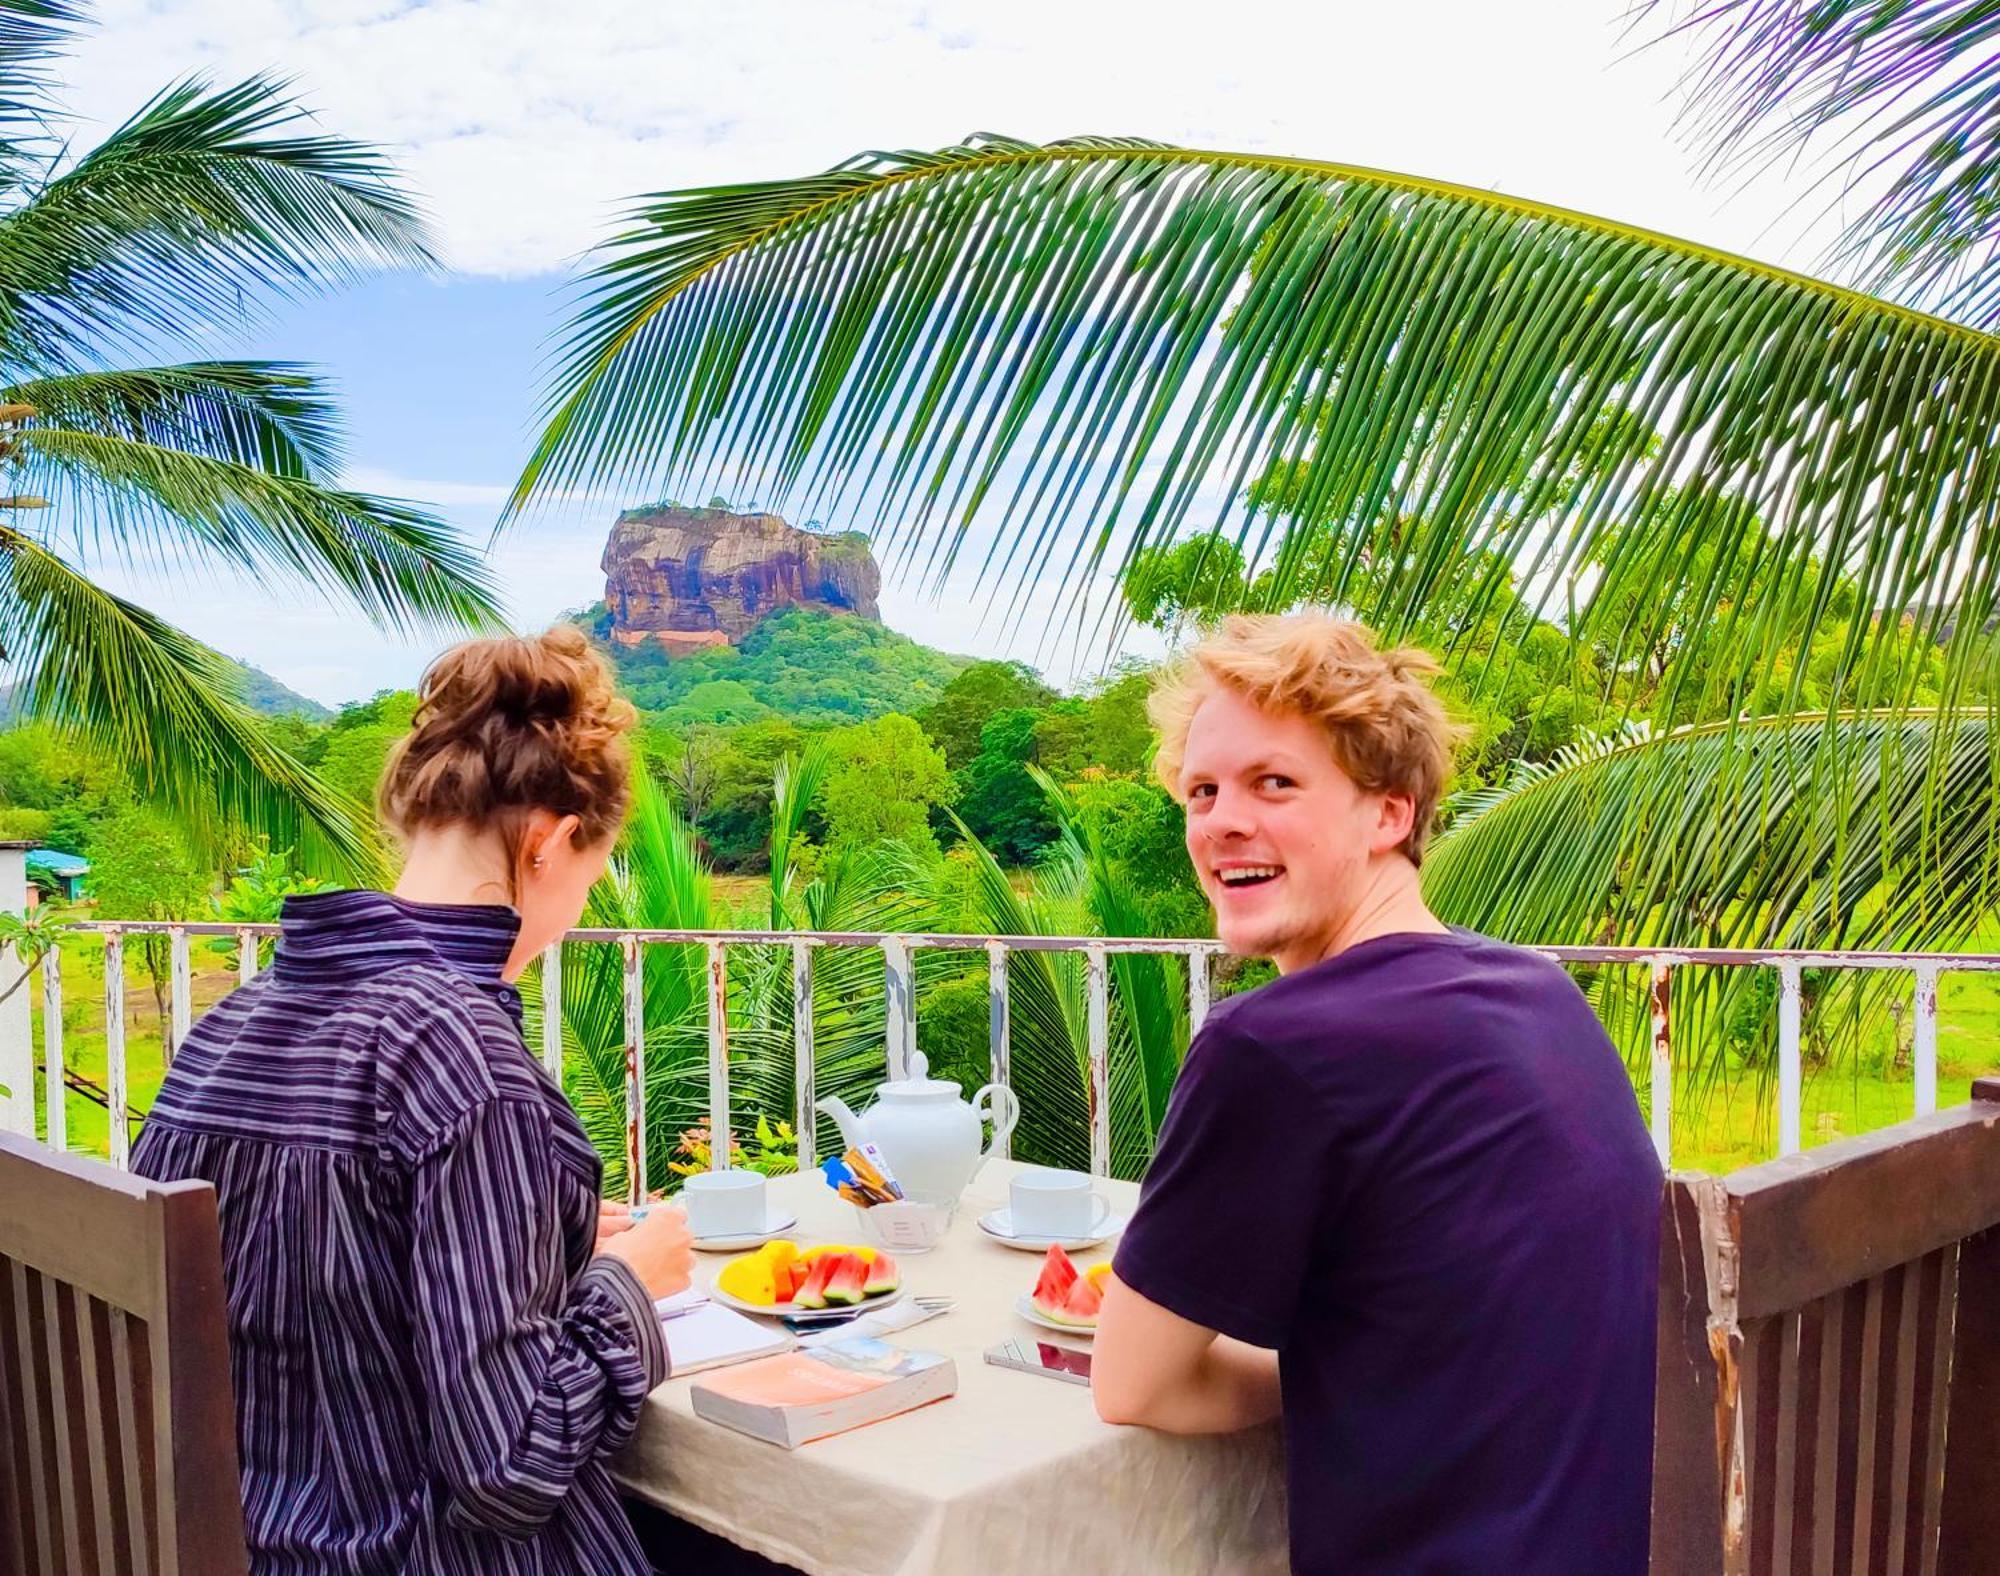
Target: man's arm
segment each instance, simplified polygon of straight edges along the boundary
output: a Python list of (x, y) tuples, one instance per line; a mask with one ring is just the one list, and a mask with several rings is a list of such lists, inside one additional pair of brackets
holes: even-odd
[(1092, 1358), (1092, 1389), (1099, 1416), (1108, 1423), (1141, 1425), (1172, 1433), (1190, 1434), (1232, 1432), (1276, 1418), (1280, 1411), (1277, 1354), (1221, 1335), (1165, 1309), (1119, 1281), (1115, 1273), (1108, 1280)]

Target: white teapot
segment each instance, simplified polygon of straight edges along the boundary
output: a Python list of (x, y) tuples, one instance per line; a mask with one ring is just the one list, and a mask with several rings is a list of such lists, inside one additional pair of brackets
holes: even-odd
[[(1013, 1129), (1020, 1111), (1013, 1091), (992, 1083), (981, 1088), (968, 1104), (958, 1083), (930, 1078), (925, 1054), (911, 1053), (908, 1077), (881, 1084), (874, 1104), (859, 1118), (841, 1099), (830, 1097), (816, 1101), (815, 1109), (833, 1117), (848, 1148), (873, 1143), (909, 1198), (956, 1201), (980, 1164)], [(993, 1122), (993, 1140), (981, 1149), (982, 1117)]]

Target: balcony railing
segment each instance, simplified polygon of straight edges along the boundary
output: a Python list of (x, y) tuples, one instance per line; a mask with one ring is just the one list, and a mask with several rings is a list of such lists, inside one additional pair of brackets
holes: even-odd
[[(790, 948), (797, 1132), (801, 1168), (816, 1165), (813, 959), (829, 947), (880, 950), (884, 960), (885, 1064), (891, 1077), (901, 1076), (918, 1041), (914, 957), (919, 950), (984, 952), (987, 962), (991, 1080), (1010, 1087), (1009, 959), (1016, 953), (1081, 954), (1085, 965), (1090, 1166), (1100, 1176), (1111, 1168), (1110, 958), (1118, 954), (1172, 955), (1187, 961), (1190, 1031), (1198, 1031), (1212, 1002), (1211, 959), (1223, 950), (1218, 942), (1156, 939), (892, 933), (577, 929), (543, 953), (540, 1055), (551, 1076), (562, 1078), (562, 957), (566, 944), (614, 944), (623, 953), (626, 1171), (635, 1198), (646, 1172), (644, 984), (648, 948), (700, 946), (706, 951), (709, 1128), (719, 1162), (731, 1153), (727, 953), (734, 947)], [(1650, 1118), (1653, 1141), (1664, 1162), (1671, 1153), (1674, 1073), (1674, 987), (1677, 974), (1691, 968), (1762, 969), (1776, 974), (1778, 1151), (1785, 1156), (1801, 1150), (1803, 980), (1807, 971), (1889, 972), (1908, 976), (1912, 995), (1914, 1102), (1917, 1116), (1937, 1110), (1938, 983), (1948, 973), (2000, 973), (2000, 954), (1780, 951), (1705, 949), (1671, 951), (1631, 947), (1549, 947), (1534, 949), (1566, 966), (1610, 966), (1644, 972), (1651, 1015)], [(190, 940), (201, 936), (233, 939), (239, 947), (239, 984), (257, 976), (262, 946), (277, 926), (190, 922), (87, 922), (73, 928), (103, 940), (109, 1159), (122, 1168), (128, 1156), (127, 1091), (123, 955), (127, 937), (163, 934), (169, 938), (171, 1043), (183, 1039), (191, 1018)], [(45, 1088), (60, 1092), (65, 1086), (62, 1017), (63, 988), (58, 947), (42, 959)], [(53, 1147), (66, 1148), (64, 1100), (47, 1102), (46, 1139)]]

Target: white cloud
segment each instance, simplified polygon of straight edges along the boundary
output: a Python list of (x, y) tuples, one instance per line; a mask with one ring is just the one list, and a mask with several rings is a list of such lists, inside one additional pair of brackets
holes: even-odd
[(521, 274), (558, 269), (604, 235), (616, 208), (636, 193), (813, 171), (869, 147), (938, 146), (980, 129), (1040, 139), (1081, 132), (1138, 134), (1198, 145), (1302, 154), (1491, 186), (1774, 257), (1783, 249), (1760, 233), (1780, 204), (1755, 197), (1728, 205), (1693, 182), (1687, 157), (1667, 140), (1683, 56), (1677, 45), (1636, 52), (1619, 30), (1625, 0), (1497, 5), (1481, 0), (1398, 7), (1291, 0), (1075, 4), (1073, 0), (739, 0), (728, 6), (595, 0), (550, 7), (541, 0), (105, 0), (75, 68), (77, 107), (111, 123), (176, 74), (198, 69), (228, 78), (263, 69), (294, 75), (329, 127), (394, 147), (438, 216), (453, 266), (478, 273)]

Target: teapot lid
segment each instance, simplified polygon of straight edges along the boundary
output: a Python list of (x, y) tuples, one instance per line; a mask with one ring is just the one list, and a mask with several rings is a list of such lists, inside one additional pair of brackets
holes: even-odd
[(962, 1087), (953, 1081), (929, 1078), (928, 1058), (922, 1051), (913, 1051), (908, 1058), (908, 1075), (904, 1078), (886, 1082), (880, 1087), (879, 1094), (903, 1097), (936, 1096), (948, 1094), (963, 1099)]

